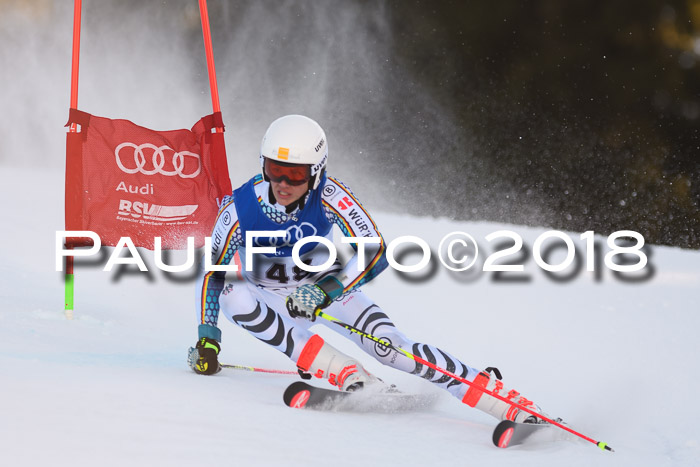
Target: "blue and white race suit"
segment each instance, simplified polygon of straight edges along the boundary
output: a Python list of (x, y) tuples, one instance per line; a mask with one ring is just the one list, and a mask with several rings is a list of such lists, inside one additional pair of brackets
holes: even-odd
[[(242, 262), (243, 281), (227, 277), (224, 271), (202, 271), (197, 282), (196, 305), (200, 323), (198, 336), (221, 340), (221, 333), (217, 326), (220, 312), (260, 340), (282, 352), (296, 363), (307, 341), (315, 334), (308, 329), (313, 323), (305, 319), (290, 317), (285, 306), (285, 298), (299, 286), (316, 282), (331, 273), (343, 284), (343, 294), (327, 307), (328, 314), (417, 355), (468, 380), (473, 380), (479, 372), (437, 347), (413, 341), (400, 332), (385, 313), (358, 288), (371, 280), (387, 267), (384, 241), (372, 218), (348, 187), (337, 179), (323, 176), (320, 186), (307, 194), (301, 209), (286, 214), (284, 206), (270, 203), (270, 185), (258, 174), (224, 199), (212, 235), (211, 265), (220, 266), (230, 265), (237, 251)], [(307, 272), (294, 264), (291, 253), (294, 244), (303, 238), (311, 236), (325, 237), (332, 241), (333, 226), (337, 226), (346, 237), (375, 237), (380, 243), (365, 243), (364, 264), (358, 268), (359, 254), (354, 244), (355, 254), (344, 266), (337, 261), (328, 269), (318, 273)], [(349, 332), (348, 337), (367, 353), (385, 365), (423, 377), (462, 399), (468, 389), (466, 385), (372, 341)], [(325, 264), (329, 257), (329, 249), (323, 244), (309, 242), (300, 250), (300, 259), (305, 263), (314, 266)], [(246, 245), (246, 234), (253, 231), (285, 231), (285, 237), (252, 238), (253, 245)], [(253, 264), (246, 264), (246, 247), (275, 246), (276, 254), (252, 254)], [(320, 321), (336, 331), (343, 329), (324, 320)]]

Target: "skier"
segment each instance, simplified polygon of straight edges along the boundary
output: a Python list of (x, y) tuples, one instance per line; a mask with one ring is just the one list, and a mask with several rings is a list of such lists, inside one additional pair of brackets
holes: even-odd
[[(188, 363), (197, 374), (211, 375), (221, 371), (218, 358), (222, 333), (217, 326), (220, 310), (231, 321), (245, 329), (255, 337), (282, 352), (295, 362), (302, 377), (314, 376), (325, 379), (345, 392), (383, 383), (364, 369), (359, 361), (339, 351), (308, 329), (314, 324), (316, 308), (321, 308), (340, 320), (402, 348), (411, 349), (415, 354), (476, 384), (538, 412), (540, 408), (515, 392), (505, 389), (499, 379), (468, 366), (453, 356), (434, 346), (413, 341), (400, 332), (383, 310), (359, 289), (386, 268), (385, 243), (373, 220), (349, 188), (337, 179), (326, 174), (328, 142), (322, 128), (312, 119), (299, 115), (288, 115), (273, 121), (263, 138), (260, 153), (261, 172), (224, 199), (212, 235), (211, 265), (228, 266), (237, 250), (244, 265), (244, 281), (227, 281), (225, 271), (202, 271), (197, 281), (196, 306), (200, 322), (196, 346), (189, 350)], [(499, 419), (534, 422), (537, 418), (524, 411), (405, 357), (386, 347), (350, 332), (347, 337), (382, 364), (425, 378), (464, 402)], [(321, 236), (332, 240), (332, 225), (338, 226), (346, 237), (374, 238), (376, 243), (363, 244), (366, 261), (359, 267), (358, 245), (352, 245), (356, 253), (344, 266), (337, 262), (323, 272), (308, 272), (295, 265), (291, 257), (294, 244), (306, 236)], [(329, 249), (320, 243), (306, 243), (300, 250), (300, 258), (308, 266), (324, 265), (329, 258)], [(246, 264), (245, 248), (276, 246), (275, 254), (254, 254), (252, 267)], [(285, 237), (257, 237), (248, 242), (247, 233), (252, 231), (284, 231)]]

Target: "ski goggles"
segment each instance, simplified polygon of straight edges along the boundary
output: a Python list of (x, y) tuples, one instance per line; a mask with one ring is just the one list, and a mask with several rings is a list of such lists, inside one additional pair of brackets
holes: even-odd
[(274, 161), (264, 157), (264, 171), (266, 176), (273, 182), (279, 183), (285, 180), (289, 184), (293, 186), (298, 186), (309, 182), (311, 178), (311, 170), (309, 165), (300, 165)]

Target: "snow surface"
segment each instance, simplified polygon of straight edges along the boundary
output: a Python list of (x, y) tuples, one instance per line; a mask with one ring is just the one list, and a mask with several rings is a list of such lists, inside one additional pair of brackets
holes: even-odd
[[(431, 410), (398, 414), (327, 413), (292, 410), (282, 404), (282, 391), (295, 377), (225, 370), (215, 377), (196, 376), (185, 364), (186, 349), (197, 339), (192, 280), (170, 280), (162, 272), (120, 274), (101, 272), (102, 265), (81, 264), (76, 270), (76, 313), (71, 322), (62, 314), (63, 276), (54, 269), (55, 231), (63, 229), (63, 173), (54, 170), (0, 168), (0, 195), (4, 212), (0, 250), (0, 465), (44, 466), (119, 465), (378, 465), (659, 466), (700, 465), (697, 340), (700, 281), (700, 252), (655, 246), (650, 261), (656, 272), (650, 280), (635, 284), (622, 283), (606, 269), (599, 283), (587, 272), (566, 283), (556, 283), (539, 273), (532, 259), (524, 263), (532, 282), (513, 284), (496, 283), (485, 273), (470, 282), (458, 280), (440, 265), (432, 279), (419, 283), (406, 282), (390, 269), (365, 288), (409, 337), (444, 348), (475, 367), (499, 366), (505, 381), (575, 428), (616, 448), (613, 454), (554, 430), (528, 445), (500, 451), (489, 440), (495, 420), (464, 405), (420, 379), (379, 365), (327, 327), (317, 326), (320, 334), (367, 363), (368, 369), (405, 390), (441, 394)], [(529, 246), (544, 229), (420, 218), (375, 212), (375, 218), (388, 241), (405, 234), (424, 238), (435, 251), (443, 235), (458, 230), (469, 232), (487, 249), (486, 234), (503, 229), (516, 230)], [(222, 318), (222, 362), (293, 370), (290, 361)]]

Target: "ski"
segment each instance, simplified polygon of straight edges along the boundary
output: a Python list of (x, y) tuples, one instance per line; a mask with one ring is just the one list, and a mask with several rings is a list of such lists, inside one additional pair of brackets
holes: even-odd
[(393, 413), (421, 410), (431, 406), (436, 400), (436, 396), (421, 394), (409, 394), (398, 392), (378, 392), (366, 390), (355, 392), (344, 392), (336, 390), (317, 387), (302, 381), (298, 381), (288, 386), (283, 395), (284, 403), (291, 408), (336, 411), (343, 411)]
[(492, 438), (493, 442), (497, 447), (504, 448), (516, 445), (521, 444), (534, 433), (543, 429), (553, 426), (547, 423), (519, 423), (507, 420), (503, 420), (498, 424), (494, 430)]

